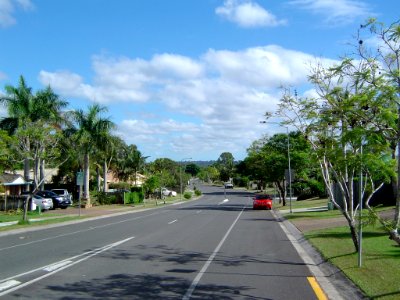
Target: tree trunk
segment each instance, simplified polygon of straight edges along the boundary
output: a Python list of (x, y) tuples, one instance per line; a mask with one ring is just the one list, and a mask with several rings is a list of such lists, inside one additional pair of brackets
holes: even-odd
[(286, 206), (286, 195), (285, 190), (283, 186), (280, 181), (277, 181), (276, 184), (278, 188), (280, 195), (281, 195), (282, 203), (283, 206)]
[(84, 158), (84, 185), (83, 198), (86, 202), (85, 208), (89, 208), (92, 206), (90, 201), (89, 184), (90, 171), (89, 166), (89, 153), (85, 153)]
[(37, 190), (40, 181), (39, 170), (40, 160), (37, 156), (34, 161), (33, 174), (34, 178), (33, 179), (34, 187), (33, 185), (33, 190)]
[(105, 194), (108, 190), (107, 173), (108, 173), (107, 162), (108, 161), (104, 160), (103, 165), (103, 176), (104, 180), (103, 191)]
[(45, 174), (45, 160), (43, 159), (41, 160), (40, 161), (40, 169), (39, 184), (39, 188), (40, 190), (44, 190)]
[(25, 221), (29, 220), (27, 218), (27, 213), (29, 205), (29, 203), (31, 198), (32, 197), (28, 196), (25, 201), (26, 201), (24, 206), (23, 221), (27, 222)]
[(355, 252), (358, 252), (359, 248), (358, 231), (357, 233), (356, 225), (354, 221), (349, 219), (348, 221), (351, 234), (351, 237), (355, 248)]
[(96, 163), (96, 173), (97, 181), (96, 179), (97, 183), (97, 191), (100, 192), (101, 190), (101, 179), (99, 166)]
[[(24, 178), (26, 182), (30, 182), (30, 162), (29, 158), (25, 158), (24, 161)], [(30, 189), (30, 185), (27, 185), (26, 187), (26, 191), (29, 191)]]

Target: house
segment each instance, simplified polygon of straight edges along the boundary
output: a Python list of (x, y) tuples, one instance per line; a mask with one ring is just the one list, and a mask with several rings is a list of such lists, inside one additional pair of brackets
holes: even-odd
[[(44, 183), (47, 184), (52, 183), (52, 178), (53, 176), (58, 174), (58, 168), (46, 168), (44, 172), (45, 176), (45, 178)], [(16, 170), (15, 173), (19, 175), (24, 176), (24, 170)], [(29, 178), (33, 180), (34, 176), (33, 170), (30, 170)]]
[(29, 182), (25, 181), (25, 180), (22, 175), (17, 174), (3, 173), (4, 174), (0, 174), (0, 185), (4, 187), (4, 194), (7, 195), (20, 195), (27, 185), (32, 184)]
[[(127, 182), (133, 186), (139, 186), (139, 187), (143, 185), (147, 178), (146, 176), (141, 174), (137, 172), (136, 174), (136, 178), (132, 178)], [(107, 181), (108, 185), (113, 183), (117, 183), (121, 182), (115, 175), (112, 171), (109, 171), (107, 175)], [(101, 180), (103, 180), (102, 177)]]

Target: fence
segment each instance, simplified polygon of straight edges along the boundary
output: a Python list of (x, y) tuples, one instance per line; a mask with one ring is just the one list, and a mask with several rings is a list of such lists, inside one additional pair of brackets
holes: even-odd
[(17, 196), (13, 196), (7, 195), (9, 196), (1, 195), (0, 196), (0, 211), (5, 211), (12, 210), (23, 209), (24, 207), (24, 203), (26, 199), (26, 197)]

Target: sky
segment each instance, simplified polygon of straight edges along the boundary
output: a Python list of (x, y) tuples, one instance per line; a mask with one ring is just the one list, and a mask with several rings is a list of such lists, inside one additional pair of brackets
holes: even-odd
[[(266, 134), (270, 136), (287, 130), (277, 124), (261, 124), (265, 113), (275, 111), (282, 92), (282, 86), (296, 89), (301, 96), (314, 92), (307, 81), (311, 66), (318, 60), (326, 64), (334, 63), (352, 51), (358, 27), (372, 16), (388, 25), (400, 18), (400, 2), (396, 0), (289, 0), (285, 1), (249, 0), (9, 0), (0, 0), (0, 94), (4, 94), (6, 85), (17, 86), (21, 74), (34, 92), (49, 86), (63, 99), (69, 102), (69, 109), (86, 109), (97, 102), (109, 110), (102, 117), (109, 117), (116, 125), (115, 133), (128, 144), (135, 144), (149, 162), (159, 158), (169, 158), (176, 161), (193, 160), (217, 160), (222, 152), (231, 152), (236, 160), (243, 160), (251, 143)], [(5, 107), (0, 107), (0, 117), (8, 116)]]

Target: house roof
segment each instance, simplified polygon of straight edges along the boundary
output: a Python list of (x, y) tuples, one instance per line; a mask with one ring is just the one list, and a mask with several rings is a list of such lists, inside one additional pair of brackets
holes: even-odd
[(0, 184), (3, 185), (7, 186), (16, 185), (26, 185), (31, 183), (27, 182), (26, 182), (22, 176), (18, 174), (14, 174), (4, 173), (2, 174), (0, 174)]

